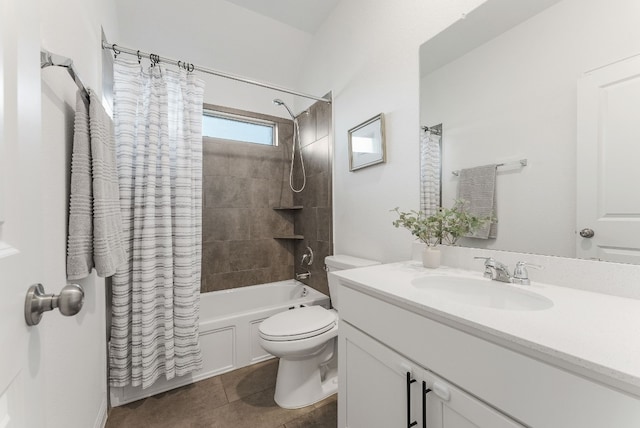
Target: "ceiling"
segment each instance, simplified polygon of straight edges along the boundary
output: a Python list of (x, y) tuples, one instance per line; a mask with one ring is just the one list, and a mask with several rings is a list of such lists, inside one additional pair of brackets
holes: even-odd
[(340, 0), (227, 0), (229, 2), (250, 10), (311, 34), (315, 34), (318, 29), (330, 14)]

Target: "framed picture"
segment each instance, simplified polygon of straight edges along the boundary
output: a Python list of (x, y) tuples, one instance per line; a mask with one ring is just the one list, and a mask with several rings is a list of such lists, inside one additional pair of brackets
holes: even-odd
[(386, 162), (386, 153), (384, 129), (384, 116), (381, 112), (380, 114), (351, 129), (348, 132), (350, 171), (355, 171), (373, 165)]

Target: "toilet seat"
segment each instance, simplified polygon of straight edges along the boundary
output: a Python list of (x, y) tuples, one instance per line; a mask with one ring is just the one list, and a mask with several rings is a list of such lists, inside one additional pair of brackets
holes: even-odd
[(335, 311), (331, 311), (319, 306), (311, 306), (291, 310), (274, 315), (263, 321), (259, 327), (259, 336), (265, 340), (276, 341), (290, 341), (308, 338), (319, 335), (330, 330), (336, 325), (337, 319), (337, 315)]

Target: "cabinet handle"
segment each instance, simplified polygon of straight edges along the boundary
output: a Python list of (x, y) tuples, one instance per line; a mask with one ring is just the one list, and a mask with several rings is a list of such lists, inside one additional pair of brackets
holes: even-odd
[(431, 389), (427, 388), (427, 384), (424, 380), (422, 383), (423, 394), (422, 395), (422, 406), (423, 410), (422, 415), (422, 422), (423, 428), (427, 428), (427, 423), (426, 402), (426, 397), (428, 393), (432, 391)]
[(416, 380), (412, 379), (411, 372), (407, 371), (406, 374), (407, 401), (407, 424), (408, 428), (410, 428), (417, 425), (417, 421), (411, 421), (411, 384), (416, 382)]

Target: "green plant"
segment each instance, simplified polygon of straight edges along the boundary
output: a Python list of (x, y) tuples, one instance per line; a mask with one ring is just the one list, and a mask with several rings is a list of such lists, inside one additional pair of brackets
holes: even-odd
[(392, 223), (397, 228), (402, 227), (407, 229), (417, 238), (428, 246), (434, 247), (441, 243), (445, 243), (451, 245), (455, 245), (460, 237), (466, 236), (471, 234), (486, 223), (493, 219), (490, 217), (480, 218), (469, 213), (466, 207), (466, 202), (462, 200), (456, 200), (451, 208), (440, 207), (437, 213), (429, 216), (427, 216), (425, 212), (412, 210), (408, 212), (401, 212), (397, 206), (394, 210), (400, 217)]

